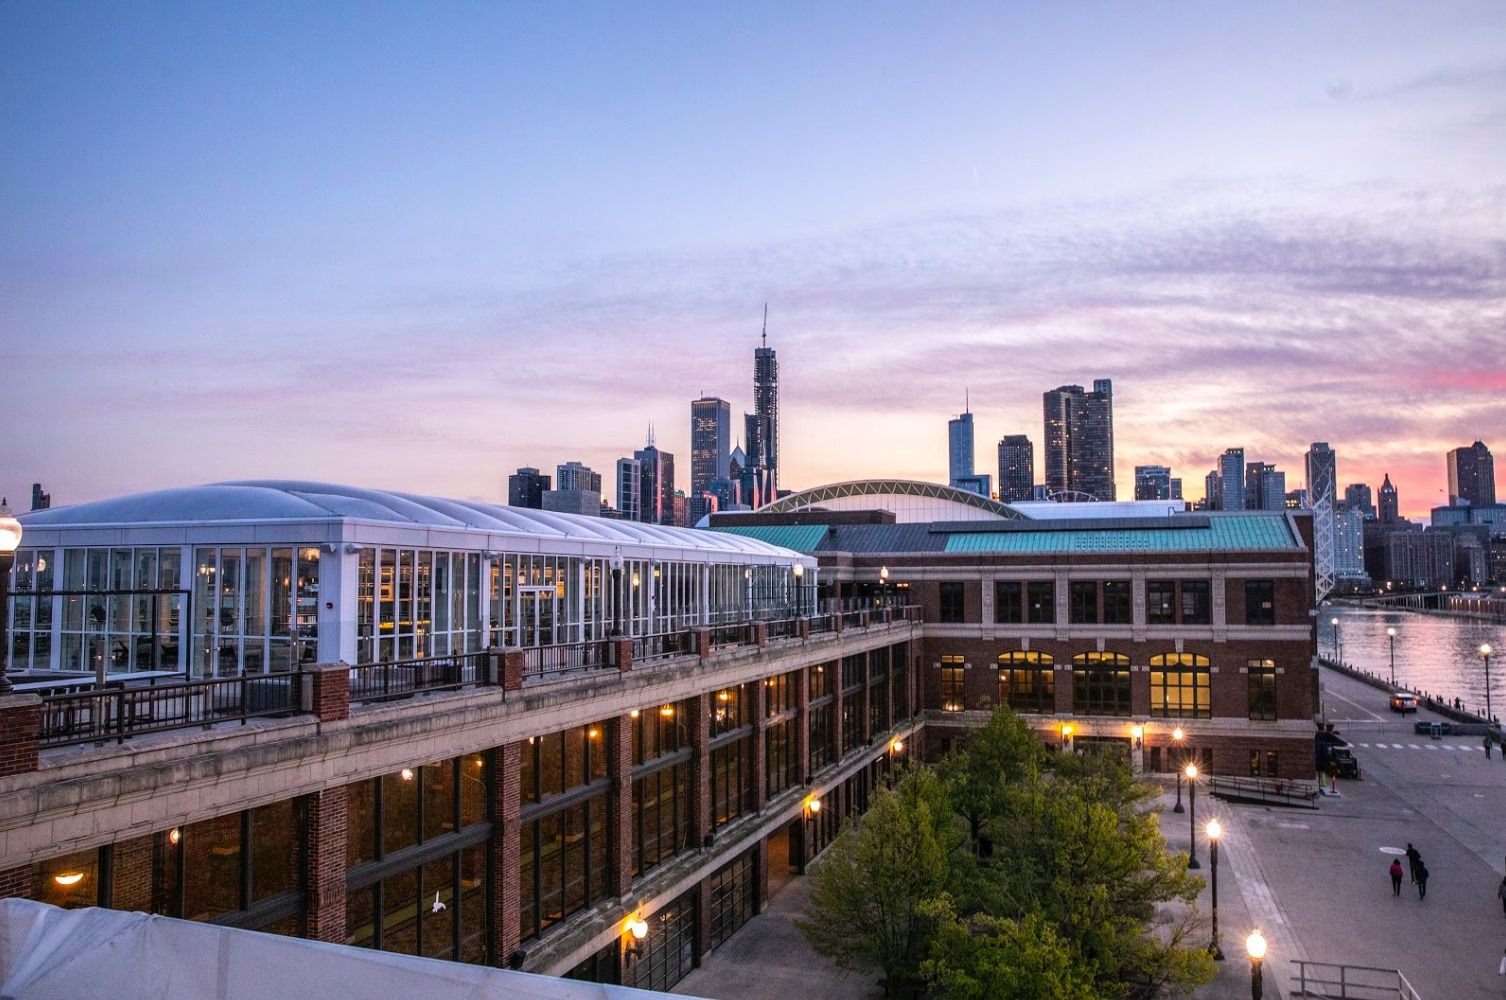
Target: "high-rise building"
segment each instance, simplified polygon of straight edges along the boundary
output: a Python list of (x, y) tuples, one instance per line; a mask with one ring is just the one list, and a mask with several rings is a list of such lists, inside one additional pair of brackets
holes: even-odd
[(1387, 473), (1380, 488), (1378, 506), (1380, 524), (1395, 524), (1399, 519), (1399, 506), (1397, 490), (1392, 484)]
[(1321, 498), (1327, 496), (1331, 506), (1337, 503), (1336, 454), (1326, 442), (1313, 442), (1306, 454), (1305, 467), (1309, 507), (1317, 508)]
[(557, 466), (555, 488), (559, 491), (593, 491), (601, 494), (602, 480), (601, 475), (578, 461), (571, 461)]
[(1285, 509), (1285, 474), (1270, 463), (1258, 462), (1248, 462), (1245, 468), (1245, 509), (1256, 510), (1272, 510), (1279, 511)]
[(974, 476), (974, 429), (972, 415), (968, 406), (962, 414), (950, 420), (948, 425), (949, 459), (948, 483), (954, 488), (959, 488), (959, 480), (970, 479)]
[(691, 451), (690, 496), (692, 500), (707, 492), (709, 485), (713, 480), (729, 478), (731, 434), (731, 407), (726, 401), (716, 397), (705, 396), (691, 402)]
[(1356, 483), (1345, 486), (1343, 506), (1347, 509), (1358, 511), (1368, 520), (1374, 520), (1377, 516), (1371, 489), (1367, 484)]
[[(31, 510), (33, 511), (51, 508), (51, 498), (50, 494), (44, 492), (41, 483), (34, 483), (32, 489), (32, 495)], [(0, 607), (0, 614), (4, 614), (4, 609)]]
[(1161, 465), (1143, 465), (1135, 467), (1135, 500), (1168, 500), (1173, 498), (1171, 486), (1172, 480), (1170, 467)]
[(998, 499), (1003, 503), (1032, 501), (1034, 493), (1034, 457), (1032, 441), (1025, 435), (1007, 435), (998, 442)]
[(1216, 469), (1205, 475), (1205, 494), (1202, 509), (1207, 510), (1220, 510), (1222, 499), (1222, 484), (1220, 472)]
[(754, 415), (758, 441), (755, 450), (752, 428), (749, 433), (748, 455), (753, 462), (765, 471), (766, 500), (777, 498), (780, 448), (778, 365), (776, 350), (767, 347), (767, 306), (765, 306), (764, 326), (759, 347), (754, 351)]
[(1368, 581), (1368, 576), (1365, 571), (1364, 548), (1364, 525), (1367, 518), (1360, 508), (1347, 507), (1335, 514), (1335, 575), (1338, 580), (1353, 584)]
[(1492, 454), (1486, 445), (1478, 440), (1470, 446), (1457, 448), (1448, 452), (1446, 458), (1448, 483), (1449, 505), (1454, 506), (1466, 503), (1475, 506), (1495, 504), (1496, 495)]
[(634, 458), (622, 458), (617, 461), (617, 507), (618, 515), (622, 520), (635, 521), (642, 521), (642, 496), (641, 492), (642, 470), (642, 463)]
[(1062, 386), (1044, 393), (1044, 435), (1043, 456), (1046, 487), (1051, 494), (1064, 494), (1061, 499), (1085, 499), (1071, 494), (1086, 494), (1100, 501), (1115, 500), (1112, 400), (1111, 379), (1095, 379), (1093, 392), (1086, 392), (1078, 385)]
[(1220, 491), (1218, 509), (1225, 511), (1237, 511), (1245, 509), (1245, 450), (1241, 447), (1226, 449), (1219, 458), (1218, 471)]
[(639, 481), (639, 520), (645, 523), (674, 525), (674, 455), (656, 448), (651, 429), (646, 446), (634, 453), (634, 459), (640, 464)]
[(534, 509), (542, 509), (542, 494), (550, 489), (551, 480), (549, 476), (541, 474), (539, 469), (532, 467), (520, 467), (508, 480), (508, 502), (510, 506)]

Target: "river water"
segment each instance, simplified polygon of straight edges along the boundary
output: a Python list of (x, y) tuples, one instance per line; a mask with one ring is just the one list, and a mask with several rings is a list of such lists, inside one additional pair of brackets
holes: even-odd
[[(1491, 644), (1492, 711), (1497, 717), (1506, 716), (1506, 625), (1442, 617), (1392, 609), (1364, 608), (1336, 602), (1320, 609), (1318, 643), (1320, 656), (1335, 659), (1335, 632), (1343, 663), (1389, 678), (1391, 644), (1386, 628), (1395, 627), (1395, 674), (1397, 685), (1447, 700), (1462, 699), (1466, 708), (1483, 716), (1485, 703), (1485, 668), (1478, 650), (1482, 642)], [(1336, 631), (1330, 621), (1336, 617), (1340, 621)]]

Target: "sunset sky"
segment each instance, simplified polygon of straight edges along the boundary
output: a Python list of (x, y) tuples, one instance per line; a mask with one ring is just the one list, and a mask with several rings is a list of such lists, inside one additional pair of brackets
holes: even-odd
[(688, 481), (689, 401), (705, 391), (750, 410), (752, 358), (765, 301), (782, 371), (784, 487), (877, 476), (946, 479), (946, 421), (971, 397), (981, 471), (993, 472), (997, 438), (1023, 432), (1040, 445), (1044, 389), (1114, 379), (1119, 493), (1131, 496), (1134, 464), (1169, 463), (1193, 498), (1224, 447), (1282, 466), (1295, 489), (1311, 440), (1336, 447), (1340, 484), (1392, 476), (1411, 515), (1445, 501), (1444, 451), (1483, 438), (1506, 466), (1506, 4), (867, 4), (45, 4), (0, 0), (0, 356), (9, 428), (0, 453), (0, 489), (22, 510), (40, 480), (59, 503), (230, 478), (304, 478), (498, 500), (512, 468), (578, 459), (605, 473), (654, 426)]

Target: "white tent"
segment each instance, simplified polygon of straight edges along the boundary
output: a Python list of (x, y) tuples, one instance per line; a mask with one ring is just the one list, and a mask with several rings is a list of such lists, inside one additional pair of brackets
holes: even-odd
[(146, 914), (93, 908), (66, 910), (28, 900), (0, 899), (0, 1000), (304, 1000), (600, 1000), (664, 997), (658, 992), (561, 980), (550, 977), (310, 941)]

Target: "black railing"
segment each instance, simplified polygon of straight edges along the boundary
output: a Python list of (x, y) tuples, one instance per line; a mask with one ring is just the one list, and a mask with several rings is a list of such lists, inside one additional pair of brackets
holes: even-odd
[(452, 690), (486, 683), (488, 679), (487, 661), (490, 654), (482, 652), (359, 665), (349, 668), (349, 698), (352, 703), (381, 701), (407, 697), (422, 692)]
[(842, 612), (841, 617), (844, 629), (858, 628), (862, 626), (864, 617), (867, 613), (866, 609), (862, 610), (850, 610)]
[(792, 618), (773, 620), (766, 623), (766, 636), (768, 640), (799, 638), (801, 634), (800, 625), (800, 619)]
[(297, 673), (274, 673), (146, 686), (110, 686), (100, 690), (44, 696), (43, 700), (40, 746), (53, 747), (112, 741), (119, 743), (136, 736), (231, 721), (243, 723), (254, 717), (285, 715), (299, 711)]
[(687, 630), (680, 630), (635, 637), (632, 641), (632, 661), (635, 666), (642, 663), (665, 659), (695, 651), (695, 633)]
[(590, 640), (582, 642), (542, 647), (527, 647), (522, 650), (524, 658), (523, 676), (525, 680), (551, 677), (575, 671), (605, 668), (612, 665), (610, 659), (611, 640)]
[(809, 632), (813, 635), (820, 633), (833, 632), (836, 628), (836, 616), (829, 614), (822, 614), (809, 619)]
[(1208, 778), (1209, 792), (1212, 796), (1227, 800), (1316, 809), (1318, 793), (1315, 783), (1298, 779), (1288, 779), (1248, 776), (1213, 775)]
[(745, 621), (740, 623), (719, 625), (710, 629), (710, 641), (713, 648), (732, 646), (751, 645), (756, 643), (756, 627), (753, 623)]

